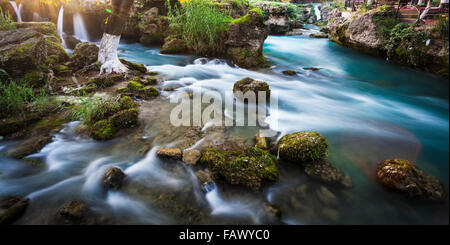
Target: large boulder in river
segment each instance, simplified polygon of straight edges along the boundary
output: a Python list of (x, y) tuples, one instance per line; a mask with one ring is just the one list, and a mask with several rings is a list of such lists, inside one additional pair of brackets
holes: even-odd
[(265, 66), (265, 59), (262, 50), (264, 42), (269, 33), (268, 27), (265, 23), (263, 15), (259, 9), (252, 9), (247, 14), (240, 18), (233, 21), (229, 25), (227, 35), (227, 39), (225, 42), (227, 50), (227, 56), (235, 63), (239, 66), (245, 68), (255, 68)]
[(278, 149), (280, 158), (295, 163), (303, 164), (317, 161), (325, 158), (327, 154), (328, 143), (324, 136), (317, 132), (313, 131), (314, 132), (300, 132), (288, 134), (284, 136), (279, 140), (278, 145)]
[(279, 175), (278, 164), (276, 157), (258, 148), (252, 147), (252, 148), (237, 150), (220, 150), (216, 148), (207, 149), (202, 155), (200, 162), (207, 165), (210, 170), (217, 173), (221, 176), (228, 182), (231, 184), (242, 185), (250, 188), (254, 190), (259, 190), (264, 181), (276, 181)]
[(52, 66), (66, 62), (70, 58), (62, 46), (61, 42), (54, 24), (49, 22), (42, 22), (38, 23), (29, 22), (25, 23), (16, 23), (16, 30), (0, 31), (0, 68), (6, 71), (14, 77), (21, 77), (31, 72), (42, 71), (47, 69)]
[(436, 178), (425, 173), (408, 161), (394, 158), (395, 159), (390, 159), (380, 162), (377, 167), (376, 177), (378, 182), (385, 187), (405, 194), (412, 197), (417, 197), (430, 200), (442, 200), (446, 195), (442, 183)]

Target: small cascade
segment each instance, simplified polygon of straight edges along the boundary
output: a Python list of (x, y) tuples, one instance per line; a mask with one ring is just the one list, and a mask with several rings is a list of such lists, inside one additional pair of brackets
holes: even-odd
[(61, 6), (58, 16), (57, 25), (57, 30), (62, 42), (63, 47), (66, 48), (66, 44), (63, 35), (63, 24), (64, 8), (65, 7)]
[(17, 22), (22, 22), (21, 12), (22, 8), (22, 3), (18, 5), (20, 6), (18, 7), (16, 2), (14, 1), (10, 1), (10, 3), (14, 9), (17, 17)]
[(74, 30), (74, 34), (76, 38), (82, 41), (89, 41), (89, 36), (86, 29), (85, 24), (82, 17), (80, 13), (76, 13), (73, 17)]
[(321, 20), (321, 13), (319, 8), (320, 4), (314, 4), (314, 10), (316, 17), (316, 21), (317, 21)]

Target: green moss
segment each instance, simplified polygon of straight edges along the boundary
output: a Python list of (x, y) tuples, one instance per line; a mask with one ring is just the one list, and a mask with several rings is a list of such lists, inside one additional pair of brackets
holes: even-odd
[(286, 135), (281, 138), (278, 143), (278, 149), (280, 158), (293, 162), (300, 163), (305, 163), (317, 161), (326, 157), (328, 153), (327, 154), (328, 143), (324, 136), (316, 132), (299, 132)]
[(159, 95), (159, 91), (155, 88), (151, 86), (147, 86), (139, 90), (139, 94), (140, 94), (146, 98), (150, 98), (157, 97)]
[(255, 190), (260, 188), (264, 180), (275, 181), (279, 175), (278, 164), (275, 156), (273, 156), (263, 150), (256, 148), (243, 149), (242, 151), (222, 151), (215, 148), (210, 148), (203, 153), (200, 162), (207, 164), (212, 171), (217, 172), (228, 182), (232, 184), (244, 185)]
[(103, 75), (89, 79), (90, 80), (86, 83), (89, 85), (94, 84), (99, 88), (104, 88), (109, 87), (113, 85), (118, 82), (122, 81), (124, 78), (125, 77), (121, 74), (115, 74), (111, 75)]
[(127, 87), (130, 91), (139, 92), (144, 86), (139, 82), (133, 80), (128, 83)]
[(132, 98), (128, 96), (125, 96), (121, 98), (119, 102), (120, 102), (121, 108), (122, 109), (129, 109), (136, 108), (136, 104)]
[(127, 87), (123, 86), (119, 87), (116, 89), (116, 92), (120, 94), (129, 92), (129, 89)]
[(122, 63), (128, 67), (129, 69), (137, 71), (142, 73), (146, 73), (147, 72), (147, 68), (143, 65), (142, 64), (138, 64), (128, 61), (124, 59), (120, 59), (121, 63)]
[(97, 122), (92, 126), (91, 131), (91, 136), (96, 140), (107, 140), (113, 138), (116, 131), (116, 130), (111, 123), (107, 120), (102, 120)]
[(117, 129), (134, 127), (138, 122), (138, 111), (136, 108), (133, 108), (129, 109), (123, 110), (115, 114), (108, 119), (111, 123), (111, 125)]

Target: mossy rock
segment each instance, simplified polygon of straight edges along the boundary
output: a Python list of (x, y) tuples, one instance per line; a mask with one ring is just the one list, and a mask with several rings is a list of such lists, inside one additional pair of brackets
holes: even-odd
[(121, 74), (105, 74), (107, 75), (103, 75), (89, 79), (90, 80), (86, 83), (89, 85), (94, 84), (99, 88), (106, 88), (112, 86), (118, 82), (122, 81), (124, 78), (125, 77)]
[(151, 98), (157, 97), (159, 95), (159, 91), (155, 88), (152, 86), (147, 86), (139, 90), (139, 92), (143, 97), (148, 99)]
[(445, 190), (442, 184), (438, 179), (423, 172), (407, 160), (393, 158), (395, 159), (389, 159), (378, 163), (376, 175), (378, 182), (385, 187), (407, 195), (407, 196), (420, 198), (428, 200), (443, 200), (446, 195)]
[(297, 72), (292, 70), (286, 70), (282, 72), (285, 76), (286, 75), (293, 76), (297, 74)]
[(128, 61), (124, 59), (120, 59), (121, 63), (125, 65), (128, 69), (140, 72), (141, 73), (145, 73), (147, 72), (147, 68), (143, 65), (142, 64), (138, 64)]
[(39, 115), (35, 114), (30, 114), (26, 116), (18, 118), (0, 119), (0, 135), (2, 136), (6, 136), (21, 130), (33, 123), (38, 121), (40, 119)]
[(144, 78), (146, 79), (142, 81), (144, 85), (156, 85), (158, 83), (158, 79), (154, 76), (150, 76), (146, 78)]
[(124, 86), (121, 86), (116, 89), (116, 93), (122, 94), (124, 93), (128, 93), (129, 91), (128, 87)]
[(116, 133), (116, 130), (110, 121), (106, 120), (101, 120), (97, 122), (91, 127), (91, 136), (96, 140), (108, 140), (113, 138), (115, 133)]
[(133, 92), (139, 92), (143, 87), (144, 89), (144, 85), (137, 81), (133, 80), (129, 82), (127, 86), (128, 89)]
[(33, 72), (29, 72), (22, 78), (22, 82), (28, 85), (29, 86), (37, 88), (44, 86), (47, 83), (48, 79), (48, 74), (40, 71), (31, 71)]
[(160, 51), (160, 53), (165, 54), (185, 54), (189, 53), (189, 49), (186, 43), (183, 39), (179, 38), (169, 37), (165, 39), (165, 42)]
[(235, 93), (239, 91), (243, 93), (244, 95), (249, 91), (255, 92), (254, 93), (257, 101), (258, 96), (258, 92), (262, 91), (267, 93), (266, 94), (266, 100), (267, 102), (270, 98), (270, 91), (271, 93), (269, 86), (266, 82), (262, 81), (258, 81), (248, 77), (243, 79), (236, 82), (233, 87), (233, 93)]
[(90, 65), (96, 62), (97, 62), (98, 57), (99, 49), (96, 45), (88, 42), (83, 42), (77, 44), (74, 50), (73, 55), (70, 60), (70, 66), (77, 70), (81, 69), (86, 66)]
[(119, 112), (118, 112), (109, 118), (109, 120), (111, 123), (111, 125), (117, 129), (124, 128), (128, 128), (136, 126), (138, 122), (138, 117), (139, 113), (137, 109), (136, 108), (132, 108), (130, 109), (123, 110)]
[(317, 161), (326, 157), (327, 153), (328, 143), (324, 136), (314, 131), (312, 132), (299, 132), (285, 135), (279, 140), (278, 145), (278, 150), (280, 158), (291, 162), (303, 164), (312, 162)]
[(133, 99), (129, 96), (125, 96), (123, 97), (119, 100), (120, 106), (121, 104), (121, 109), (126, 110), (124, 109), (129, 109), (136, 108), (136, 104)]
[(221, 175), (225, 180), (231, 184), (242, 185), (258, 191), (265, 180), (270, 181), (276, 181), (279, 175), (278, 164), (275, 156), (273, 156), (266, 152), (257, 148), (253, 147), (248, 149), (238, 150), (223, 151), (216, 148), (211, 148), (205, 151), (200, 159), (200, 163), (207, 164), (209, 169)]

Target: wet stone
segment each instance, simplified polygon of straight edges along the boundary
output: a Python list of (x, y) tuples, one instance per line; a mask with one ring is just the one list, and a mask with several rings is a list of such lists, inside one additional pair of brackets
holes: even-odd
[(201, 156), (201, 152), (198, 150), (194, 149), (192, 150), (188, 150), (183, 152), (182, 161), (186, 163), (187, 164), (191, 165), (195, 165), (199, 160)]
[(176, 160), (181, 160), (182, 158), (182, 153), (181, 149), (175, 148), (164, 148), (162, 147), (157, 150), (156, 155), (162, 158), (168, 158)]

